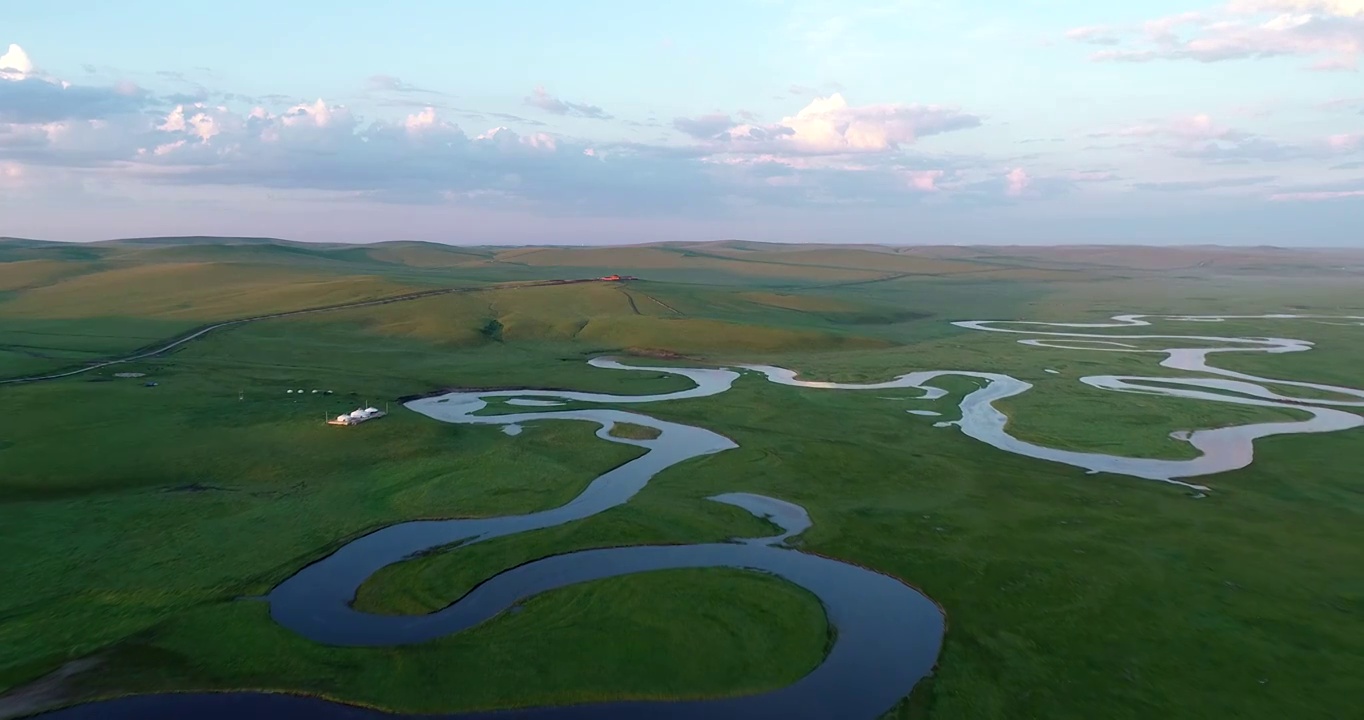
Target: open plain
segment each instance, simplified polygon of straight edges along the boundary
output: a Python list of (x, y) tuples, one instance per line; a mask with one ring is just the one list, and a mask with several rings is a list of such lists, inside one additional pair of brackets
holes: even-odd
[[(1364, 252), (1262, 248), (785, 246), (740, 242), (641, 245), (625, 248), (482, 248), (413, 243), (318, 245), (266, 240), (173, 238), (74, 245), (0, 240), (0, 381), (8, 419), (0, 428), (0, 564), (0, 718), (61, 708), (98, 713), (98, 700), (182, 691), (278, 692), (399, 713), (446, 713), (639, 701), (711, 709), (800, 686), (858, 640), (838, 600), (779, 565), (796, 556), (892, 581), (942, 623), (911, 626), (929, 664), (873, 657), (904, 676), (867, 676), (899, 687), (868, 718), (1349, 717), (1364, 682), (1351, 668), (1364, 653), (1364, 510), (1357, 470), (1364, 456), (1358, 360), (1364, 349)], [(333, 597), (345, 631), (436, 618), (545, 565), (658, 551), (673, 563), (543, 588), (457, 629), (396, 642), (348, 642), (286, 611), (289, 597), (317, 598), (348, 550), (398, 535), (415, 520), (454, 534), (376, 561)], [(602, 478), (652, 463), (626, 494), (584, 509)], [(390, 402), (390, 415), (354, 428), (326, 426), (325, 416)], [(556, 521), (483, 534), (454, 529), (555, 514)], [(286, 717), (299, 699), (246, 695)], [(747, 553), (740, 562), (677, 560), (687, 553)], [(668, 456), (687, 432), (713, 444)]]

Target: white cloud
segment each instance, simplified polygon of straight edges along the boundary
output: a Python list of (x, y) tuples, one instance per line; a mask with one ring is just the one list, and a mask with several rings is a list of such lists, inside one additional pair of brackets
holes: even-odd
[[(391, 203), (492, 203), (526, 212), (599, 214), (721, 213), (726, 207), (827, 205), (886, 206), (1011, 203), (1011, 198), (1046, 199), (1115, 177), (1107, 171), (1074, 171), (1042, 160), (925, 153), (916, 146), (926, 136), (980, 126), (981, 118), (952, 106), (892, 103), (853, 105), (839, 92), (815, 98), (774, 123), (735, 113), (677, 119), (673, 126), (696, 141), (667, 145), (583, 140), (551, 132), (527, 132), (514, 116), (426, 107), (378, 118), (362, 117), (355, 109), (320, 98), (281, 109), (238, 105), (249, 100), (229, 93), (211, 93), (223, 103), (150, 100), (135, 86), (98, 88), (74, 86), (25, 72), (0, 93), (0, 161), (7, 187), (21, 181), (33, 188), (32, 174), (140, 181), (154, 185), (246, 187), (310, 192)], [(1205, 114), (1110, 130), (1108, 136), (1173, 140), (1182, 151), (1209, 154), (1210, 163), (1273, 154), (1273, 147), (1249, 144), (1253, 137), (1222, 126)], [(513, 127), (462, 127), (449, 118), (497, 117)], [(1348, 132), (1317, 143), (1343, 154), (1359, 143)]]
[(201, 141), (207, 141), (223, 131), (222, 125), (225, 119), (236, 120), (225, 107), (208, 108), (202, 105), (195, 105), (187, 108), (183, 105), (178, 105), (168, 114), (163, 122), (157, 126), (158, 130), (170, 133), (184, 133), (193, 135)]
[[(1148, 21), (1140, 27), (1103, 35), (1105, 44), (1122, 46), (1096, 52), (1091, 56), (1095, 61), (1146, 62), (1161, 60), (1191, 60), (1208, 63), (1232, 60), (1292, 56), (1317, 58), (1308, 68), (1315, 70), (1355, 70), (1364, 49), (1364, 0), (1232, 0), (1218, 10), (1206, 13), (1183, 13)], [(1067, 34), (1073, 39), (1092, 43), (1095, 36), (1090, 28), (1077, 28)], [(1187, 27), (1193, 32), (1189, 37), (1183, 35)]]
[(924, 136), (980, 126), (980, 119), (957, 108), (934, 105), (883, 104), (860, 106), (851, 106), (840, 92), (826, 97), (816, 98), (795, 114), (773, 124), (744, 123), (721, 127), (730, 122), (727, 115), (712, 115), (694, 119), (678, 118), (674, 126), (696, 137), (717, 136), (717, 141), (731, 152), (831, 154), (888, 152), (912, 144)]
[(945, 171), (939, 170), (931, 170), (927, 171), (910, 171), (906, 173), (906, 178), (910, 187), (917, 191), (926, 192), (937, 192), (939, 189), (937, 185), (938, 180), (943, 177)]
[(1115, 35), (1113, 29), (1107, 26), (1084, 26), (1071, 29), (1064, 33), (1066, 38), (1091, 44), (1102, 45), (1117, 45), (1120, 41)]
[(4, 55), (0, 55), (0, 123), (13, 124), (26, 124), (70, 120), (104, 119), (117, 115), (135, 112), (146, 105), (147, 94), (134, 84), (124, 81), (110, 87), (80, 86), (48, 77), (38, 72), (30, 58), (20, 46), (11, 44)]
[(1156, 121), (1115, 129), (1090, 133), (1089, 137), (1102, 138), (1133, 139), (1132, 145), (1142, 146), (1143, 139), (1154, 149), (1162, 150), (1178, 157), (1201, 160), (1213, 164), (1231, 164), (1253, 162), (1276, 162), (1311, 159), (1326, 159), (1351, 153), (1364, 147), (1364, 133), (1343, 133), (1296, 142), (1287, 142), (1221, 125), (1206, 113), (1192, 116)]
[(24, 50), (16, 44), (10, 44), (6, 53), (0, 56), (0, 79), (21, 79), (33, 73), (34, 67), (30, 59)]
[(1240, 13), (1315, 13), (1343, 17), (1364, 16), (1364, 0), (1231, 0), (1227, 6), (1230, 11)]
[(1191, 116), (1174, 118), (1109, 130), (1090, 133), (1090, 137), (1121, 137), (1125, 138), (1162, 136), (1185, 140), (1204, 140), (1232, 138), (1246, 134), (1216, 123), (1209, 114), (1198, 114)]

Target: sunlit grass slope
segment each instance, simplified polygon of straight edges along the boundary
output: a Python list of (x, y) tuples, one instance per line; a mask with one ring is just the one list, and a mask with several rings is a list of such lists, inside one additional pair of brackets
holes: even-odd
[(124, 316), (128, 317), (207, 321), (396, 295), (411, 288), (378, 278), (307, 275), (268, 266), (207, 263), (160, 263), (105, 270), (34, 289), (0, 304), (0, 316), (12, 318), (59, 319)]
[(0, 262), (0, 292), (11, 292), (44, 286), (65, 277), (79, 274), (91, 268), (91, 264), (86, 262), (45, 259), (34, 259), (9, 262)]
[[(486, 342), (531, 343), (550, 341), (575, 342), (606, 349), (661, 350), (688, 353), (732, 354), (750, 350), (767, 352), (816, 348), (885, 347), (888, 341), (860, 336), (836, 329), (804, 329), (799, 321), (785, 326), (762, 314), (763, 306), (749, 304), (745, 323), (723, 305), (731, 297), (726, 291), (691, 291), (690, 315), (669, 310), (667, 288), (660, 292), (647, 283), (623, 287), (609, 282), (551, 287), (491, 289), (482, 292), (434, 297), (407, 303), (398, 313), (385, 306), (334, 313), (335, 321), (355, 322), (370, 334), (418, 339), (449, 345), (466, 345)], [(713, 297), (720, 306), (711, 318), (706, 298)]]

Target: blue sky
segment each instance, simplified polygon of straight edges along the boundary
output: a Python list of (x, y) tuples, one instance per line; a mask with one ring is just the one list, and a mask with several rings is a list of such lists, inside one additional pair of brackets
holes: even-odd
[(1150, 2), (879, 0), (737, 0), (666, 5), (619, 1), (544, 3), (243, 1), (222, 5), (125, 2), (20, 3), (0, 15), (0, 235), (71, 239), (170, 234), (266, 235), (338, 241), (409, 239), (483, 243), (594, 242), (723, 239), (916, 243), (1206, 242), (1334, 245), (1363, 243), (1357, 229), (1364, 214), (1364, 0), (1161, 0)]

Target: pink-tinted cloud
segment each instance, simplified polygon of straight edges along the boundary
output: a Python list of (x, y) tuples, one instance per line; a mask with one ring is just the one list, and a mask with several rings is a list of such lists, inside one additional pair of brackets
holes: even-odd
[(935, 192), (940, 191), (936, 183), (944, 176), (944, 171), (940, 170), (929, 170), (927, 171), (910, 171), (906, 173), (906, 179), (910, 187), (917, 191), (926, 192)]
[[(678, 121), (678, 126), (708, 140), (686, 147), (581, 141), (545, 132), (526, 133), (499, 126), (483, 132), (467, 132), (435, 107), (424, 107), (397, 118), (364, 119), (345, 105), (318, 99), (277, 110), (259, 106), (248, 110), (204, 102), (178, 103), (156, 112), (143, 107), (98, 119), (69, 118), (44, 122), (0, 122), (0, 162), (5, 162), (7, 188), (31, 167), (48, 166), (55, 173), (83, 173), (165, 186), (235, 186), (332, 193), (370, 201), (488, 203), (546, 212), (671, 212), (687, 207), (711, 210), (736, 200), (772, 204), (901, 202), (912, 194), (935, 192), (944, 170), (924, 170), (923, 160), (891, 152), (921, 136), (979, 122), (953, 109), (913, 105), (848, 106), (840, 95), (818, 101), (796, 114), (772, 125), (738, 124), (728, 115)], [(29, 63), (15, 61), (25, 66), (24, 77), (6, 83), (29, 82)], [(548, 93), (540, 93), (541, 104), (552, 107)]]
[(710, 115), (692, 119), (678, 118), (673, 125), (693, 137), (714, 139), (718, 150), (731, 152), (818, 154), (878, 153), (893, 151), (914, 143), (921, 137), (980, 126), (981, 119), (954, 107), (912, 104), (850, 105), (840, 92), (826, 97), (816, 98), (795, 114), (773, 124), (743, 123), (724, 125), (730, 119), (724, 115)]
[(1364, 146), (1364, 132), (1357, 132), (1353, 133), (1336, 134), (1328, 137), (1326, 143), (1329, 148), (1335, 151), (1342, 152), (1351, 152)]
[[(1364, 49), (1364, 14), (1359, 0), (1234, 0), (1218, 10), (1207, 13), (1184, 13), (1148, 21), (1139, 28), (1129, 28), (1120, 34), (1124, 39), (1112, 44), (1122, 46), (1096, 52), (1091, 56), (1095, 61), (1138, 62), (1181, 59), (1207, 62), (1288, 56), (1316, 58), (1308, 67), (1317, 70), (1355, 70)], [(1089, 28), (1077, 28), (1071, 38), (1092, 43), (1095, 36)], [(1107, 33), (1096, 37), (1113, 38), (1119, 36)]]
[(12, 162), (0, 162), (0, 187), (15, 188), (23, 184), (26, 171), (22, 165)]
[[(1117, 180), (1112, 168), (1067, 169), (1055, 158), (936, 154), (919, 149), (922, 137), (978, 126), (981, 118), (954, 107), (917, 104), (851, 105), (840, 92), (815, 99), (775, 123), (741, 112), (677, 119), (673, 127), (695, 140), (680, 143), (677, 135), (653, 144), (578, 139), (564, 134), (526, 131), (526, 121), (490, 112), (478, 115), (479, 126), (466, 127), (472, 113), (431, 105), (377, 118), (363, 117), (351, 107), (321, 99), (251, 108), (243, 97), (213, 92), (223, 102), (150, 102), (75, 115), (33, 113), (36, 95), (6, 95), (25, 121), (0, 123), (0, 184), (29, 193), (52, 178), (133, 187), (139, 182), (169, 193), (198, 192), (197, 186), (224, 192), (277, 191), (388, 203), (497, 206), (531, 214), (716, 214), (736, 206), (797, 207), (835, 205), (888, 208), (1011, 205), (1021, 198), (1043, 200), (1081, 191), (1081, 185)], [(1167, 143), (1192, 157), (1202, 152), (1211, 163), (1273, 154), (1258, 138), (1218, 123), (1206, 114), (1124, 126), (1095, 135)], [(40, 81), (64, 93), (74, 86), (41, 75), (29, 58), (10, 53), (9, 85)], [(1358, 150), (1358, 134), (1344, 133), (1301, 146), (1342, 157)], [(121, 97), (138, 92), (131, 86), (94, 88)], [(1309, 187), (1284, 189), (1341, 192), (1352, 187)], [(542, 105), (560, 101), (541, 91)]]

